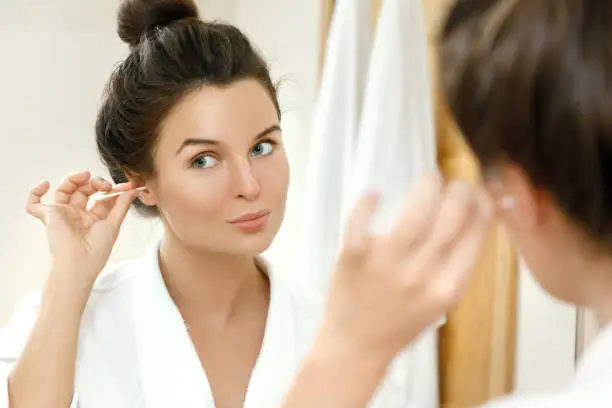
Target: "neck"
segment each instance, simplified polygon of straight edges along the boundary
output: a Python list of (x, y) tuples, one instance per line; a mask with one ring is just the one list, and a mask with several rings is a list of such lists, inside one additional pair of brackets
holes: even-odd
[(174, 302), (184, 315), (195, 313), (200, 318), (210, 319), (220, 324), (225, 324), (240, 310), (260, 300), (267, 298), (268, 282), (267, 278), (257, 267), (253, 256), (243, 256), (209, 252), (196, 248), (186, 246), (170, 233), (166, 233), (159, 253), (161, 272), (169, 293)]
[(591, 265), (586, 267), (582, 271), (588, 271), (588, 281), (585, 290), (585, 298), (588, 299), (586, 306), (592, 308), (595, 313), (600, 329), (612, 322), (612, 258), (607, 256), (603, 256)]
[(612, 290), (608, 294), (608, 298), (602, 298), (594, 308), (596, 317), (597, 317), (597, 321), (599, 328), (603, 328), (608, 325), (612, 323), (612, 299), (610, 299), (612, 296)]

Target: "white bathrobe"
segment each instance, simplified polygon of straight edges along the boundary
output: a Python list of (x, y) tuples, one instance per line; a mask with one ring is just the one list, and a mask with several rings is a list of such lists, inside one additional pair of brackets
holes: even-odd
[[(97, 281), (82, 319), (79, 341), (73, 407), (86, 408), (214, 408), (214, 401), (207, 378), (178, 309), (169, 296), (160, 272), (157, 245), (142, 257), (121, 264), (103, 273)], [(245, 408), (272, 408), (281, 406), (282, 400), (297, 372), (301, 360), (308, 351), (322, 311), (321, 303), (292, 288), (281, 272), (267, 267), (271, 283), (271, 294), (267, 325), (260, 355), (253, 372), (246, 395)], [(0, 408), (8, 408), (7, 380), (10, 372), (25, 345), (37, 314), (41, 297), (37, 293), (19, 307), (9, 324), (0, 332)], [(408, 407), (405, 385), (395, 381), (392, 372), (373, 401), (373, 408), (403, 408)]]

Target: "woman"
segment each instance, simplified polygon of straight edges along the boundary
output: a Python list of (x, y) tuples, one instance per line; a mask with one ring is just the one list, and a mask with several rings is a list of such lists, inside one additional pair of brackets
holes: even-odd
[[(453, 6), (442, 31), (442, 76), (448, 103), (469, 145), (485, 170), (487, 193), (500, 204), (497, 214), (536, 279), (550, 294), (563, 301), (594, 310), (603, 329), (580, 361), (571, 385), (559, 392), (532, 396), (511, 396), (485, 405), (492, 408), (612, 407), (612, 150), (612, 59), (609, 48), (612, 35), (612, 9), (608, 3), (597, 0), (460, 0)], [(406, 245), (413, 247), (409, 255), (404, 254), (405, 268), (390, 266), (398, 263), (392, 257), (374, 258), (367, 252), (381, 241), (362, 233), (363, 246), (359, 251), (343, 255), (344, 269), (340, 268), (315, 346), (290, 394), (286, 407), (364, 407), (392, 356), (458, 299), (464, 285), (454, 286), (454, 282), (465, 278), (454, 258), (431, 258), (429, 240), (436, 235), (442, 214), (449, 211), (459, 216), (451, 227), (461, 223), (466, 207), (453, 207), (438, 199), (440, 185), (426, 183), (408, 212), (430, 215), (430, 221), (415, 221), (413, 235)], [(423, 263), (454, 265), (444, 273), (430, 274)], [(373, 310), (371, 304), (385, 305)], [(404, 314), (383, 312), (402, 310)], [(338, 321), (353, 323), (339, 326)]]
[[(283, 271), (270, 270), (258, 255), (270, 245), (282, 222), (290, 173), (280, 130), (280, 109), (267, 66), (242, 33), (233, 26), (202, 22), (192, 0), (129, 1), (123, 2), (119, 14), (119, 36), (131, 46), (130, 54), (111, 76), (95, 127), (99, 152), (117, 186), (84, 172), (72, 175), (56, 189), (54, 204), (41, 204), (41, 199), (50, 188), (47, 182), (33, 189), (27, 210), (45, 223), (53, 261), (43, 293), (23, 305), (0, 335), (0, 408), (53, 407), (105, 408), (174, 407), (278, 407), (317, 327), (320, 305), (283, 281)], [(161, 218), (165, 228), (163, 240), (143, 256), (103, 271), (128, 208), (134, 200), (139, 212)], [(391, 371), (372, 406), (388, 408), (405, 408), (410, 395)], [(90, 204), (90, 195), (95, 193), (123, 192), (118, 196)]]

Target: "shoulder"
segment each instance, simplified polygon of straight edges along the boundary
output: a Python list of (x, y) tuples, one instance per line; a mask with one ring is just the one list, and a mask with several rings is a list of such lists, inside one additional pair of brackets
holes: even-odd
[(91, 335), (97, 335), (103, 331), (115, 331), (128, 330), (132, 323), (131, 317), (134, 305), (134, 296), (138, 294), (139, 287), (147, 277), (155, 273), (155, 266), (149, 252), (141, 256), (120, 262), (105, 269), (97, 279), (91, 293), (81, 321), (81, 332), (83, 340)]
[(22, 349), (27, 341), (30, 332), (36, 320), (41, 301), (42, 291), (39, 290), (28, 294), (14, 309), (9, 321), (0, 331), (0, 361), (7, 360), (20, 354)]
[(98, 277), (94, 285), (92, 292), (94, 294), (101, 294), (110, 292), (130, 283), (130, 281), (144, 266), (144, 256), (141, 256), (120, 262), (105, 268)]
[[(118, 263), (105, 269), (96, 280), (88, 301), (83, 320), (85, 325), (89, 317), (97, 315), (107, 309), (117, 309), (113, 306), (125, 305), (125, 301), (129, 296), (128, 288), (145, 264), (141, 258), (136, 258)], [(26, 343), (39, 313), (42, 299), (42, 290), (37, 290), (28, 294), (15, 306), (8, 322), (0, 331), (0, 360), (4, 357), (19, 355)]]

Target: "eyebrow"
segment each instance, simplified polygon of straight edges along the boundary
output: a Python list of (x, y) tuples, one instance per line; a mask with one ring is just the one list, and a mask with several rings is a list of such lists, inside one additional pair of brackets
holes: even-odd
[[(201, 145), (218, 145), (221, 143), (217, 140), (201, 138), (188, 138), (183, 141), (181, 145), (177, 150), (176, 155), (180, 154), (183, 149), (188, 146)], [(277, 131), (281, 131), (280, 125), (276, 124), (267, 128), (255, 136), (255, 140), (258, 140), (268, 135), (273, 132)]]

